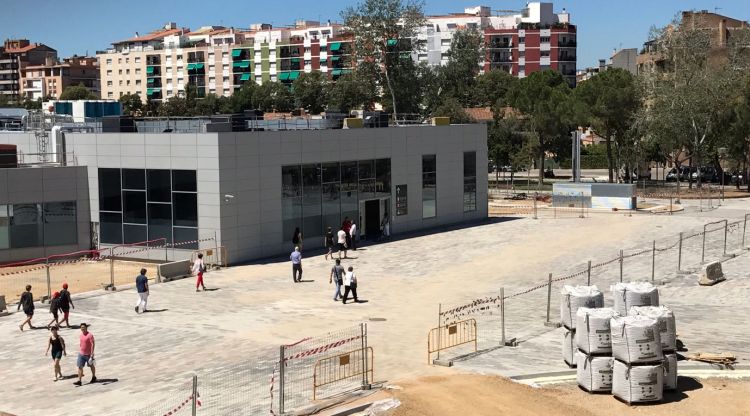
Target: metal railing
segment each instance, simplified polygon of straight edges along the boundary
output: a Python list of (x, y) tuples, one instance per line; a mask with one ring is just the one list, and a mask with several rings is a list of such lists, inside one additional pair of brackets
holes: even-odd
[(357, 349), (327, 357), (319, 360), (315, 364), (313, 378), (313, 400), (319, 399), (318, 394), (318, 390), (322, 387), (329, 386), (356, 377), (361, 377), (363, 385), (367, 384), (367, 380), (374, 380), (374, 355), (372, 347), (367, 347)]
[(427, 356), (428, 364), (431, 364), (430, 359), (433, 353), (437, 353), (438, 359), (440, 351), (450, 349), (461, 345), (473, 343), (475, 353), (477, 350), (477, 324), (474, 318), (469, 319), (438, 326), (429, 330), (428, 337), (428, 351)]

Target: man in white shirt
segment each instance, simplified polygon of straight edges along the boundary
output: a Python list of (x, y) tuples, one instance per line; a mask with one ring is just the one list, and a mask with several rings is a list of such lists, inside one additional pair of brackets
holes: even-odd
[(344, 258), (347, 258), (346, 232), (342, 229), (340, 229), (337, 234), (338, 244), (337, 243), (338, 252), (338, 256), (340, 260), (341, 258), (341, 253), (343, 250), (344, 256)]
[(353, 270), (353, 266), (349, 266), (347, 272), (344, 277), (344, 284), (345, 288), (343, 300), (343, 304), (347, 304), (346, 303), (350, 290), (353, 295), (355, 304), (359, 302), (357, 295), (357, 278)]
[(356, 223), (353, 220), (352, 223), (350, 230), (351, 242), (351, 249), (355, 251), (357, 250), (357, 245), (356, 241), (357, 235), (357, 231), (358, 231)]

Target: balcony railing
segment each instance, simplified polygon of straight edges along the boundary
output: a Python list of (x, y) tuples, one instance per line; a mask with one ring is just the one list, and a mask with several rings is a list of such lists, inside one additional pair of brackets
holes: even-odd
[(561, 54), (558, 60), (561, 61), (575, 61), (577, 60), (575, 55), (571, 55)]

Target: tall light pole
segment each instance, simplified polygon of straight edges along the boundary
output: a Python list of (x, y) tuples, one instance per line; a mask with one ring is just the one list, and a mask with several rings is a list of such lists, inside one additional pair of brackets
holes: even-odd
[(726, 156), (727, 152), (727, 150), (725, 147), (721, 147), (717, 149), (719, 156), (719, 168), (721, 172), (721, 177), (720, 181), (721, 185), (721, 200), (723, 203), (724, 199), (724, 169), (722, 165), (722, 162)]

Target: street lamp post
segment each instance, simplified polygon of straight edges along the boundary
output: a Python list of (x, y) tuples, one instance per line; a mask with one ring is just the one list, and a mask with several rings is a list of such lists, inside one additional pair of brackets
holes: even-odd
[(719, 167), (721, 171), (721, 181), (720, 179), (721, 187), (721, 201), (724, 202), (724, 169), (722, 163), (726, 155), (727, 151), (726, 147), (721, 147), (716, 150), (718, 150), (719, 158)]

